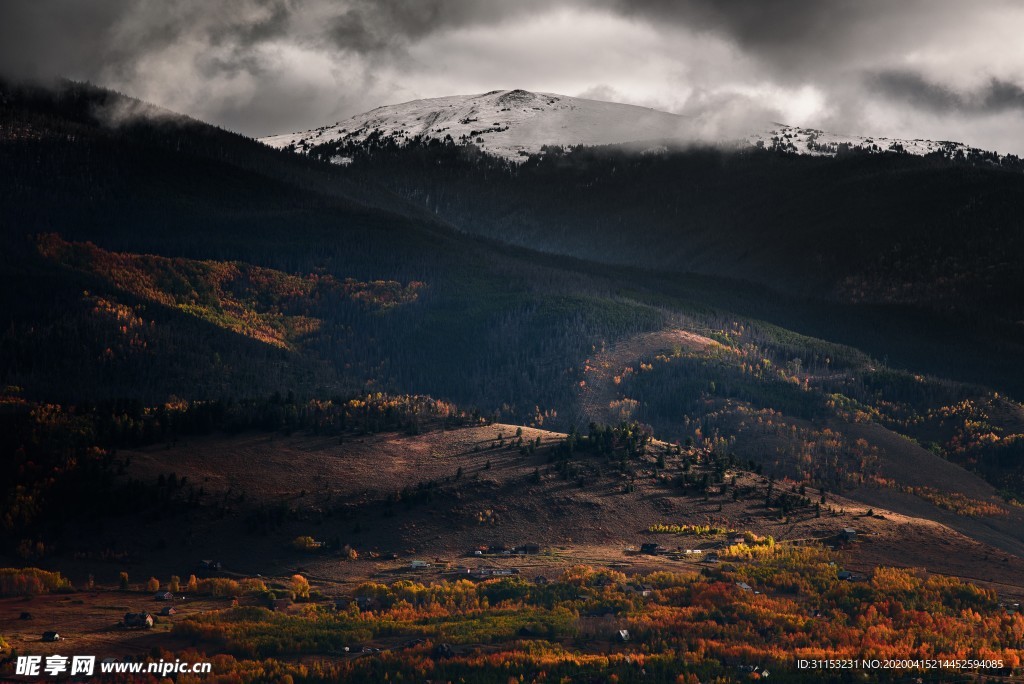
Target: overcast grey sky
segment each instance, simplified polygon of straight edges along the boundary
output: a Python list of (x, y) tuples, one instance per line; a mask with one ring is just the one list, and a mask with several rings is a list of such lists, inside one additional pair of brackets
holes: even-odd
[(0, 0), (0, 71), (14, 75), (61, 76), (91, 81), (252, 136), (297, 130), (332, 122), (377, 106), (419, 98), (519, 88), (640, 104), (706, 119), (748, 117), (823, 128), (841, 133), (959, 140), (986, 148), (1024, 155), (1024, 2), (1009, 0), (447, 0)]

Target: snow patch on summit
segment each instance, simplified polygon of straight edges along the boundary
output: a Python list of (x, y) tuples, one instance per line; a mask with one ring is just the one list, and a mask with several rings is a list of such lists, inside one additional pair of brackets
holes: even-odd
[(401, 142), (416, 137), (444, 140), (449, 137), (456, 143), (476, 145), (487, 153), (512, 160), (521, 160), (540, 151), (544, 145), (603, 145), (647, 140), (686, 139), (690, 132), (691, 122), (688, 118), (643, 107), (515, 89), (494, 91), (477, 95), (434, 98), (381, 107), (334, 124), (300, 132), (261, 138), (262, 142), (273, 147), (303, 152), (321, 144), (339, 142), (359, 143), (375, 133)]
[(772, 128), (747, 136), (744, 143), (759, 148), (772, 149), (793, 154), (811, 156), (836, 156), (845, 151), (857, 150), (870, 153), (894, 153), (921, 156), (938, 153), (949, 159), (960, 158), (987, 158), (996, 163), (1002, 156), (957, 142), (894, 138), (879, 136), (872, 137), (835, 134), (812, 128), (776, 124)]
[[(262, 142), (273, 147), (304, 153), (327, 143), (360, 144), (372, 136), (391, 139), (401, 144), (415, 138), (449, 140), (456, 144), (473, 144), (488, 154), (519, 162), (549, 146), (586, 146), (638, 143), (640, 151), (649, 155), (667, 151), (670, 144), (712, 144), (735, 149), (764, 148), (797, 155), (836, 156), (846, 151), (924, 155), (938, 153), (950, 159), (961, 158), (1000, 164), (1005, 157), (956, 142), (843, 135), (806, 127), (772, 124), (759, 131), (726, 139), (709, 139), (699, 122), (687, 117), (638, 106), (515, 89), (491, 91), (483, 94), (425, 99), (381, 107), (333, 124), (299, 132), (261, 138)], [(335, 164), (349, 164), (352, 158), (336, 152), (328, 158)]]

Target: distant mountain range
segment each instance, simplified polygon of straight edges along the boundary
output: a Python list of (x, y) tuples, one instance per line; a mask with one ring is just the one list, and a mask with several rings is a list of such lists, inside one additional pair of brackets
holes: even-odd
[[(400, 143), (418, 137), (427, 140), (452, 140), (455, 144), (474, 145), (494, 156), (518, 162), (543, 150), (545, 146), (589, 146), (631, 143), (641, 144), (641, 151), (659, 152), (663, 145), (698, 143), (740, 148), (759, 147), (803, 155), (834, 156), (850, 149), (872, 153), (939, 154), (947, 158), (984, 158), (998, 164), (1005, 156), (957, 142), (842, 135), (809, 128), (774, 123), (730, 139), (712, 139), (693, 118), (644, 107), (518, 89), (492, 91), (482, 94), (423, 99), (378, 108), (329, 125), (298, 132), (265, 137), (260, 140), (273, 147), (305, 153), (321, 145), (361, 143), (372, 136), (392, 139)], [(346, 164), (350, 158), (342, 153), (331, 158), (335, 163)]]

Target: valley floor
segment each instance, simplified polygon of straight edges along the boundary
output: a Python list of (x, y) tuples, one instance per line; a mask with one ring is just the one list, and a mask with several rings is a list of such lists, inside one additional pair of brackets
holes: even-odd
[[(708, 463), (653, 440), (629, 480), (601, 470), (602, 457), (578, 452), (569, 462), (579, 469), (563, 479), (557, 456), (567, 435), (514, 425), (494, 424), (409, 435), (393, 433), (336, 436), (256, 433), (198, 438), (130, 451), (127, 476), (147, 480), (170, 474), (202, 488), (201, 504), (161, 520), (107, 519), (99, 530), (86, 521), (67, 531), (66, 546), (38, 564), (61, 571), (78, 586), (95, 576), (95, 589), (0, 599), (0, 635), (20, 654), (88, 653), (102, 657), (195, 657), (225, 648), (240, 660), (217, 662), (246, 681), (266, 681), (246, 655), (276, 655), (272, 666), (319, 681), (362, 678), (419, 667), (447, 639), (454, 644), (430, 667), (468, 668), (469, 681), (494, 681), (487, 659), (527, 649), (523, 667), (622, 673), (622, 682), (640, 674), (630, 660), (647, 651), (648, 681), (673, 681), (683, 670), (664, 647), (658, 621), (677, 620), (709, 633), (704, 673), (716, 671), (727, 681), (745, 679), (744, 663), (761, 662), (789, 669), (796, 654), (821, 654), (811, 631), (806, 651), (739, 647), (744, 641), (716, 633), (715, 619), (756, 629), (762, 609), (806, 616), (848, 594), (835, 608), (859, 614), (857, 592), (875, 592), (880, 607), (891, 589), (909, 581), (924, 598), (947, 591), (960, 598), (980, 590), (978, 612), (992, 621), (1024, 596), (1024, 559), (969, 537), (937, 519), (920, 498), (867, 487), (827, 496), (826, 505), (797, 507), (785, 515), (765, 506), (766, 490), (796, 491), (798, 486), (732, 467), (725, 472), (721, 491), (706, 496), (674, 483), (674, 474), (707, 472)], [(176, 615), (158, 618), (153, 630), (127, 630), (118, 625), (125, 612), (157, 611), (165, 605), (142, 587), (148, 577), (164, 587), (172, 574), (185, 580), (205, 558), (224, 564), (172, 601)], [(271, 601), (294, 593), (297, 574), (313, 587), (310, 602)], [(706, 604), (733, 616), (713, 619), (684, 616)], [(496, 603), (468, 611), (460, 602), (491, 595)], [(57, 629), (66, 640), (47, 645), (39, 635)], [(131, 590), (113, 589), (122, 570), (131, 578)], [(616, 641), (619, 628), (632, 632), (637, 643)], [(108, 544), (107, 559), (97, 557), (95, 538)], [(696, 598), (700, 592), (724, 592), (733, 598)], [(807, 487), (802, 494), (816, 502), (821, 492)], [(960, 590), (959, 577), (983, 588)], [(642, 544), (659, 544), (655, 553), (639, 553)], [(899, 643), (878, 652), (902, 653)], [(90, 540), (88, 546), (74, 547), (74, 538)], [(690, 592), (681, 605), (673, 592)], [(806, 587), (792, 594), (791, 581)]]

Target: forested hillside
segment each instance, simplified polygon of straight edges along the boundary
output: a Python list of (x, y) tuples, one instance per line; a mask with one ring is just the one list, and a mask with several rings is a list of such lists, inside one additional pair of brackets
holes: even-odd
[[(292, 155), (96, 88), (66, 83), (56, 90), (5, 87), (0, 164), (18, 172), (3, 174), (3, 323), (0, 383), (22, 386), (27, 396), (65, 401), (128, 396), (148, 400), (261, 396), (291, 389), (304, 396), (378, 388), (407, 392), (427, 392), (486, 409), (528, 415), (572, 402), (571, 382), (565, 378), (596, 343), (660, 325), (665, 313), (655, 307), (615, 298), (607, 277), (560, 270), (555, 263), (460, 235), (386, 190), (347, 182), (336, 167)], [(128, 112), (115, 121), (110, 112)]]
[(1014, 322), (1024, 317), (1018, 292), (1023, 282), (1024, 237), (1017, 228), (1024, 195), (1024, 173), (1016, 166), (1001, 167), (984, 158), (949, 160), (939, 154), (924, 156), (848, 152), (834, 159), (797, 156), (777, 151), (660, 148), (640, 153), (628, 146), (551, 148), (519, 165), (484, 154), (472, 146), (415, 141), (403, 144), (378, 135), (361, 144), (338, 142), (314, 147), (309, 154), (318, 158), (350, 157), (349, 178), (379, 182), (465, 231), (543, 250), (598, 261), (675, 272), (696, 272), (754, 281), (781, 290), (838, 302), (907, 304), (941, 312), (986, 312)]

